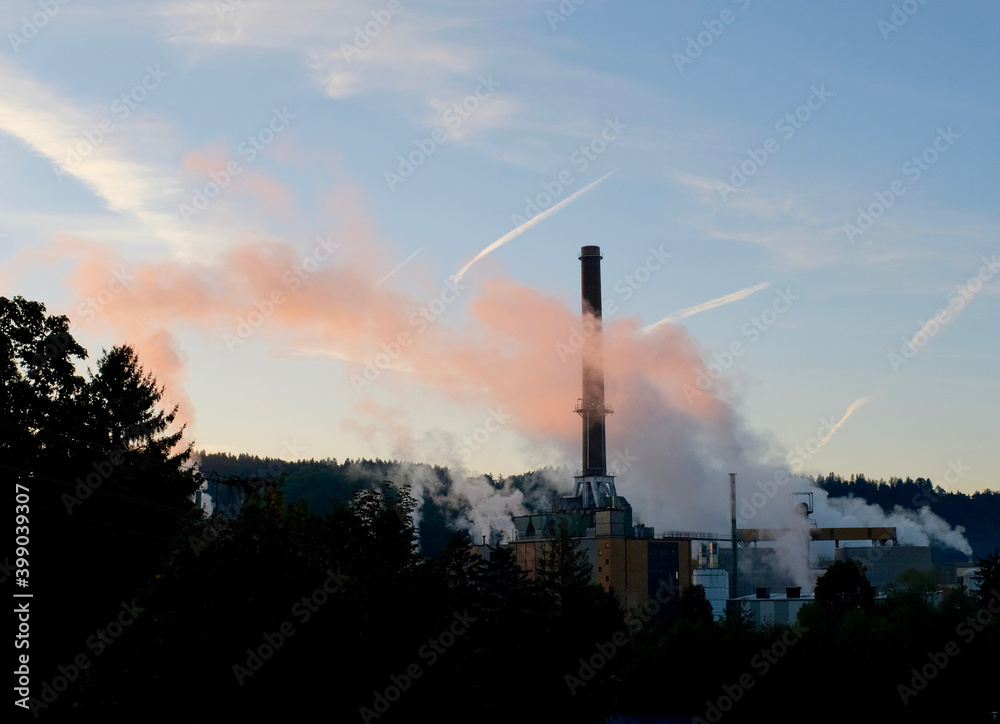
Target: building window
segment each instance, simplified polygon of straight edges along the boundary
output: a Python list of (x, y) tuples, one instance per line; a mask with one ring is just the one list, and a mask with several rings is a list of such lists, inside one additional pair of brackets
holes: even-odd
[(598, 572), (601, 572), (602, 571), (602, 567), (600, 565), (598, 568)]
[(605, 562), (605, 564), (609, 564), (610, 563), (609, 559), (606, 559)]
[(609, 577), (607, 575), (605, 578), (606, 583), (607, 582), (609, 581)]

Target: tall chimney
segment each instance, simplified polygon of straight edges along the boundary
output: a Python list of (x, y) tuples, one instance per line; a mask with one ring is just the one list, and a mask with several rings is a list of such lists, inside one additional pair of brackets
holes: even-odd
[(732, 560), (732, 568), (730, 578), (730, 599), (736, 599), (738, 596), (738, 536), (736, 502), (736, 473), (730, 473), (730, 498), (731, 520)]
[[(582, 417), (582, 475), (607, 476), (605, 418), (609, 411), (605, 404), (604, 388), (601, 273), (600, 266), (602, 257), (599, 246), (584, 246), (581, 250), (582, 311), (584, 323), (583, 372), (582, 396), (577, 411)], [(590, 329), (586, 323), (588, 315), (594, 315), (594, 328)]]

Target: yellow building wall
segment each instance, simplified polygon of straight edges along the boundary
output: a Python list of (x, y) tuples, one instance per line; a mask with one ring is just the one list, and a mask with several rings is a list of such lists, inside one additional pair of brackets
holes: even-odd
[[(594, 562), (593, 579), (606, 590), (614, 589), (623, 607), (628, 611), (644, 605), (649, 598), (648, 561), (648, 547), (652, 540), (620, 537), (600, 537), (593, 540)], [(515, 541), (510, 544), (515, 550), (517, 564), (528, 573), (530, 579), (535, 580), (538, 564), (543, 554), (544, 541)], [(690, 541), (677, 541), (678, 548), (679, 586), (682, 591), (692, 585), (693, 567)]]
[(692, 585), (693, 579), (693, 563), (691, 555), (692, 549), (692, 543), (688, 540), (678, 541), (679, 545), (679, 585), (681, 592)]

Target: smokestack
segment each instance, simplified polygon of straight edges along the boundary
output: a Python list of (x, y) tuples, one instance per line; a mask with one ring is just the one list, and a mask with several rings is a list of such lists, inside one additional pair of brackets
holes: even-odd
[(730, 473), (730, 499), (731, 521), (732, 559), (732, 568), (730, 578), (730, 598), (735, 599), (738, 595), (738, 538), (737, 523), (736, 500), (736, 473)]
[(585, 334), (585, 342), (583, 350), (583, 394), (576, 411), (582, 416), (582, 476), (607, 476), (605, 417), (611, 411), (605, 406), (603, 363), (602, 300), (600, 263), (602, 258), (599, 246), (583, 246), (581, 252), (582, 314), (585, 323), (588, 315), (593, 315), (595, 327), (589, 335)]
[[(632, 536), (631, 505), (616, 493), (614, 475), (608, 475), (606, 451), (605, 417), (613, 412), (605, 403), (603, 361), (602, 302), (600, 265), (602, 257), (598, 246), (583, 246), (580, 253), (581, 269), (583, 332), (583, 374), (582, 397), (578, 399), (576, 411), (582, 417), (582, 469), (576, 477), (576, 494), (559, 502), (559, 510), (590, 510), (600, 508), (612, 508), (623, 512), (622, 525)], [(643, 536), (652, 537), (652, 529), (643, 529)]]

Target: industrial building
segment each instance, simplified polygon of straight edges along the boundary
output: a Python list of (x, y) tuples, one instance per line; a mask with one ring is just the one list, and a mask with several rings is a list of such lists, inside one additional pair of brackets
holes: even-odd
[[(518, 563), (533, 579), (549, 539), (564, 526), (586, 554), (591, 565), (593, 582), (615, 591), (627, 611), (647, 604), (662, 586), (677, 593), (692, 584), (691, 539), (663, 537), (657, 539), (651, 527), (633, 524), (632, 509), (626, 498), (617, 493), (614, 475), (609, 474), (606, 453), (606, 418), (614, 412), (605, 402), (604, 388), (601, 272), (601, 252), (598, 246), (583, 246), (580, 254), (581, 268), (582, 314), (585, 322), (593, 321), (593, 332), (585, 341), (582, 359), (583, 376), (582, 397), (578, 399), (575, 412), (580, 415), (582, 424), (582, 466), (575, 478), (575, 495), (555, 499), (550, 513), (518, 516), (513, 519), (517, 537), (508, 544), (514, 551)], [(668, 617), (678, 602), (674, 595), (660, 610), (659, 615)], [(489, 555), (480, 545), (480, 554)]]
[(736, 601), (740, 611), (745, 615), (749, 614), (749, 620), (759, 626), (787, 626), (795, 623), (800, 610), (805, 604), (813, 602), (813, 594), (803, 594), (800, 587), (785, 587), (784, 593), (772, 594), (769, 588), (761, 587), (752, 595), (739, 597)]
[[(584, 246), (580, 252), (583, 326), (593, 331), (585, 338), (582, 357), (583, 387), (574, 411), (581, 416), (582, 465), (575, 478), (574, 495), (554, 499), (551, 512), (513, 517), (515, 538), (506, 544), (514, 551), (517, 564), (534, 579), (549, 540), (564, 528), (578, 543), (590, 562), (593, 582), (615, 592), (627, 611), (643, 606), (664, 586), (677, 593), (694, 584), (703, 585), (717, 619), (727, 610), (748, 610), (757, 623), (793, 622), (800, 607), (811, 600), (811, 585), (823, 571), (811, 571), (805, 596), (800, 581), (793, 581), (768, 544), (779, 542), (801, 546), (802, 568), (810, 569), (810, 544), (814, 541), (833, 541), (838, 560), (855, 559), (867, 566), (872, 584), (881, 585), (896, 580), (905, 569), (931, 567), (928, 548), (898, 547), (895, 527), (819, 528), (809, 517), (812, 513), (812, 493), (799, 493), (794, 508), (802, 518), (793, 518), (792, 529), (736, 529), (736, 474), (730, 474), (731, 534), (670, 531), (657, 538), (652, 527), (633, 524), (632, 506), (616, 489), (615, 476), (609, 473), (606, 454), (606, 421), (613, 411), (606, 403), (604, 384), (601, 275), (601, 252), (599, 246)], [(677, 604), (676, 596), (660, 608), (659, 616), (670, 617)], [(840, 541), (869, 541), (870, 547), (845, 548)], [(490, 548), (485, 543), (475, 551), (488, 559)]]
[(933, 569), (930, 546), (907, 546), (838, 547), (835, 552), (835, 561), (855, 561), (864, 566), (866, 577), (872, 585), (881, 590), (887, 585), (898, 581), (903, 573), (910, 570), (927, 571)]

